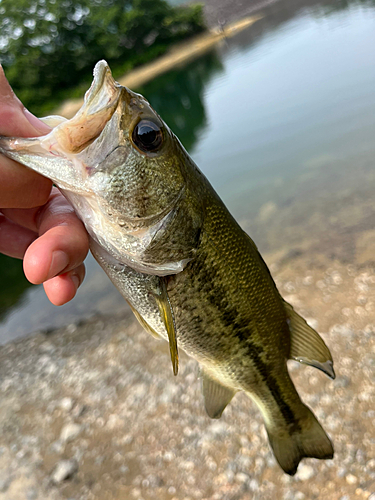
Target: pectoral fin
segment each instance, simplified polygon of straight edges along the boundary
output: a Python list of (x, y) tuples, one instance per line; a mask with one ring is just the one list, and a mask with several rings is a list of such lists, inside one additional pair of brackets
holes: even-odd
[(235, 394), (236, 391), (222, 385), (210, 375), (202, 368), (201, 370), (202, 382), (202, 392), (204, 397), (205, 409), (210, 418), (216, 419), (220, 418), (225, 408), (229, 403)]
[(166, 286), (165, 278), (160, 277), (160, 292), (154, 295), (164, 324), (167, 331), (169, 342), (170, 352), (174, 375), (176, 376), (178, 372), (178, 350), (177, 343), (176, 330), (172, 307), (171, 306)]
[(330, 378), (334, 379), (335, 375), (333, 367), (333, 362), (331, 354), (328, 348), (323, 340), (315, 330), (309, 326), (303, 318), (295, 312), (292, 306), (286, 302), (284, 302), (285, 309), (289, 320), (291, 344), (290, 353), (290, 359), (294, 359), (300, 362), (317, 368), (327, 374)]

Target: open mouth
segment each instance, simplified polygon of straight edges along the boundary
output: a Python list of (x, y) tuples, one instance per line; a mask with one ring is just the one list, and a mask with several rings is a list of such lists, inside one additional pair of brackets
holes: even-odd
[(85, 93), (84, 104), (77, 114), (86, 113), (90, 115), (107, 108), (113, 108), (117, 100), (120, 93), (119, 90), (121, 86), (114, 80), (110, 69), (106, 61), (102, 60), (96, 64), (93, 72), (94, 78), (89, 90)]

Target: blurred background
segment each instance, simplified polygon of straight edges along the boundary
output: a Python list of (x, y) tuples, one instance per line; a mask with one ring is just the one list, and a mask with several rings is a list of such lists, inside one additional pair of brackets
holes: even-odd
[[(201, 459), (212, 478), (227, 474), (215, 487), (196, 486), (195, 479), (186, 480), (186, 488), (153, 483), (138, 471), (125, 481), (124, 494), (137, 498), (157, 498), (184, 499), (203, 498), (222, 499), (273, 498), (279, 485), (285, 500), (375, 498), (375, 446), (374, 379), (375, 255), (375, 2), (371, 0), (270, 0), (207, 0), (200, 5), (187, 5), (180, 0), (63, 1), (0, 0), (0, 60), (15, 91), (27, 107), (39, 117), (55, 111), (64, 99), (81, 97), (90, 84), (93, 65), (101, 58), (108, 59), (116, 79), (168, 52), (171, 46), (188, 47), (193, 36), (202, 36), (209, 30), (220, 31), (247, 16), (258, 15), (258, 21), (229, 38), (224, 38), (204, 54), (132, 89), (143, 94), (176, 134), (242, 226), (255, 241), (277, 280), (282, 292), (326, 337), (340, 368), (339, 385), (316, 378), (308, 368), (294, 370), (307, 390), (321, 396), (307, 401), (318, 406), (325, 390), (332, 391), (326, 407), (318, 416), (336, 415), (327, 431), (337, 434), (342, 461), (334, 466), (319, 464), (320, 477), (325, 479), (326, 494), (319, 487), (318, 481), (310, 491), (305, 482), (317, 475), (317, 469), (309, 465), (294, 484), (282, 479), (267, 451), (261, 452), (265, 464), (239, 467), (238, 450), (250, 443), (238, 444), (239, 434), (248, 421), (249, 403), (242, 398), (227, 418), (233, 430), (211, 429), (209, 436), (224, 435), (237, 443), (232, 466), (211, 466), (205, 453)], [(38, 346), (55, 332), (75, 334), (82, 327), (112, 329), (130, 315), (126, 304), (91, 257), (87, 257), (87, 278), (73, 301), (59, 309), (49, 304), (41, 287), (29, 285), (23, 276), (21, 263), (0, 254), (0, 345), (39, 332)], [(128, 497), (78, 494), (68, 487), (60, 489), (57, 498), (124, 498)], [(196, 469), (195, 458), (179, 472), (188, 478)], [(132, 398), (143, 410), (149, 388)], [(336, 410), (341, 389), (348, 399)], [(196, 369), (184, 357), (189, 375)], [(267, 469), (271, 468), (279, 482), (273, 483)], [(148, 346), (148, 337), (139, 336), (140, 342)], [(169, 401), (178, 396), (170, 388)], [(257, 480), (248, 472), (255, 467)], [(202, 420), (200, 431), (210, 425)], [(354, 375), (357, 360), (361, 372)], [(272, 484), (260, 492), (260, 484)], [(189, 428), (184, 420), (178, 429)], [(345, 430), (345, 418), (352, 424)], [(172, 442), (170, 454), (176, 453)], [(172, 458), (165, 467), (172, 468)]]

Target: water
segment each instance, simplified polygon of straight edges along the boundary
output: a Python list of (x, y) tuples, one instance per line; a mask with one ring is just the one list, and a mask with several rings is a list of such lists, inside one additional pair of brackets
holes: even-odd
[[(333, 260), (358, 264), (371, 263), (375, 254), (375, 203), (372, 198), (375, 188), (375, 4), (354, 2), (310, 7), (298, 12), (270, 11), (266, 18), (209, 54), (189, 65), (166, 74), (140, 89), (177, 134), (242, 225), (251, 235), (269, 263), (278, 263), (297, 258), (326, 265)], [(0, 258), (0, 274), (2, 289), (0, 296), (0, 342), (5, 342), (40, 329), (44, 330), (83, 319), (98, 313), (111, 315), (125, 312), (127, 306), (91, 257), (87, 261), (88, 275), (75, 300), (59, 309), (49, 304), (41, 287), (28, 287), (17, 261)]]

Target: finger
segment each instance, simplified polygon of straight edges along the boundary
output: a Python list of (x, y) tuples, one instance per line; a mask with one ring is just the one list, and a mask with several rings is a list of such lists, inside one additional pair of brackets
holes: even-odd
[[(33, 207), (42, 205), (47, 201), (52, 185), (51, 181), (30, 170), (16, 162), (0, 155), (0, 173), (1, 177), (0, 194), (0, 206), (5, 207)], [(48, 133), (51, 129), (25, 109), (22, 104), (15, 95), (5, 77), (3, 70), (0, 65), (0, 135), (24, 137), (30, 137), (43, 135)]]
[(45, 232), (53, 226), (61, 224), (69, 224), (77, 218), (72, 207), (63, 195), (59, 192), (57, 188), (53, 188), (48, 202), (42, 206), (27, 209), (23, 208), (3, 209), (1, 211), (8, 219), (21, 226), (30, 229), (39, 233)]
[(86, 256), (88, 251), (88, 236), (78, 218), (74, 224), (57, 226), (52, 228), (32, 243), (25, 253), (24, 262), (24, 269), (27, 279), (34, 284), (38, 284), (46, 281), (60, 274), (65, 273), (77, 267), (82, 263)]
[(13, 257), (21, 259), (23, 258), (27, 248), (37, 237), (37, 233), (28, 229), (23, 228), (9, 220), (5, 216), (0, 214), (0, 253)]
[(64, 304), (73, 299), (77, 291), (85, 276), (85, 266), (82, 264), (75, 269), (46, 281), (43, 285), (47, 296), (54, 305), (59, 306)]
[(3, 69), (0, 64), (0, 135), (24, 137), (32, 137), (47, 134), (51, 129), (27, 110), (25, 108), (21, 102), (14, 93), (5, 76)]
[(1, 179), (0, 194), (0, 206), (3, 208), (20, 208), (39, 207), (47, 202), (52, 186), (52, 182), (48, 179), (37, 174), (31, 170), (23, 166), (15, 161), (0, 155), (0, 175)]

